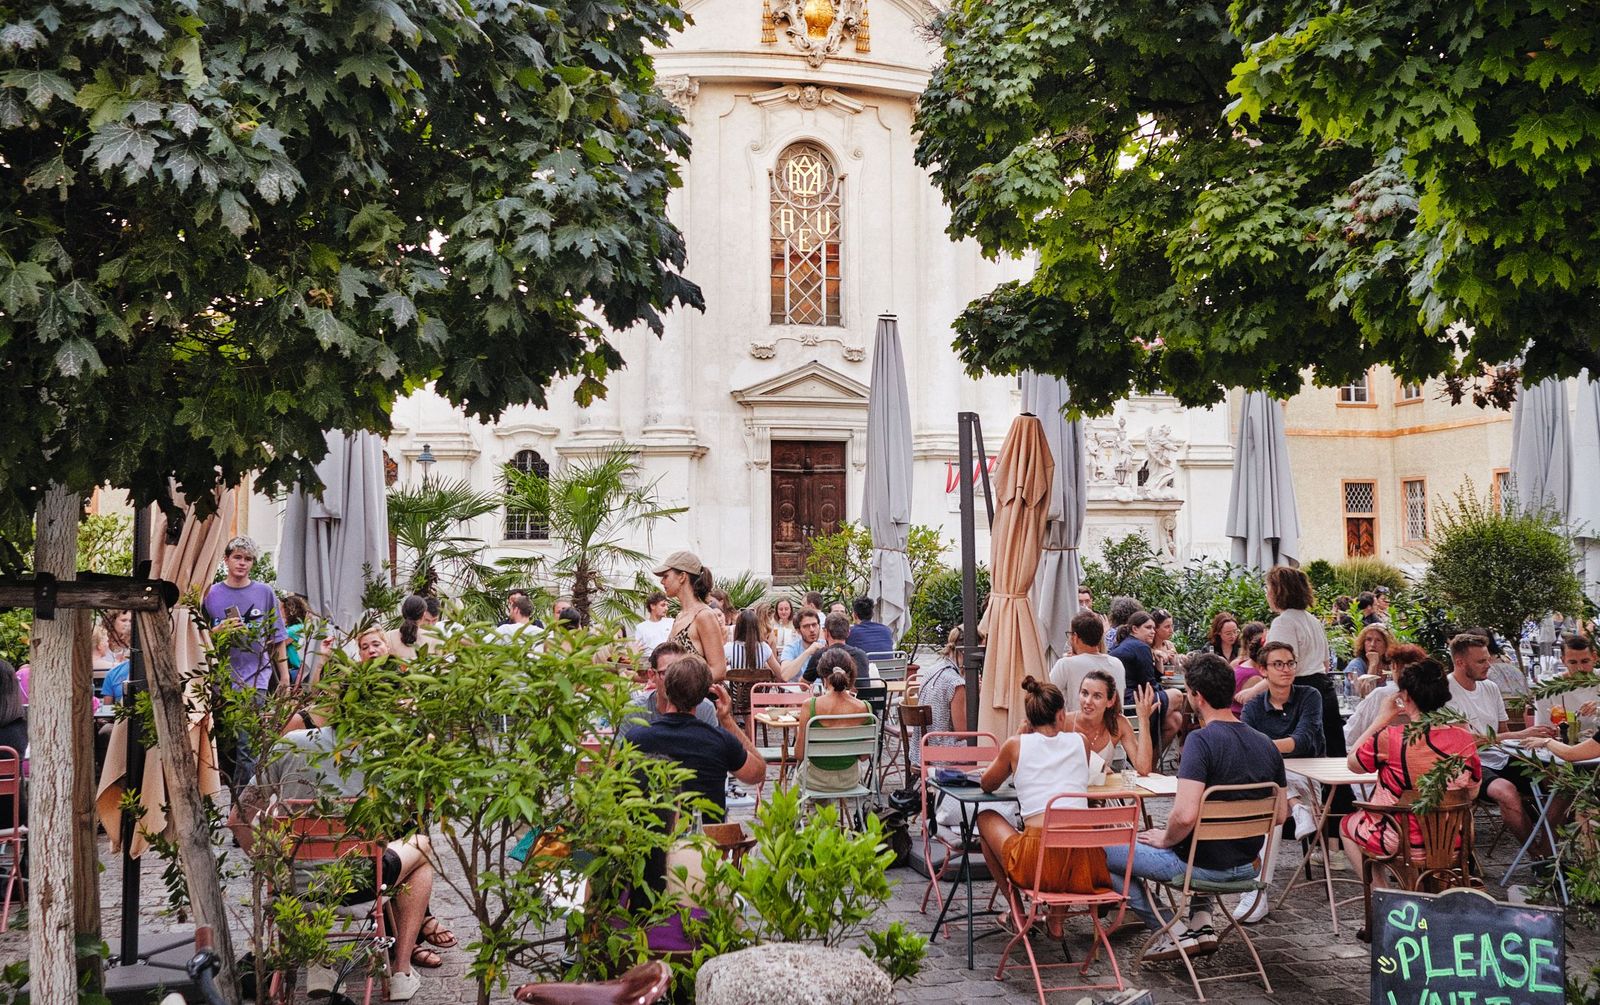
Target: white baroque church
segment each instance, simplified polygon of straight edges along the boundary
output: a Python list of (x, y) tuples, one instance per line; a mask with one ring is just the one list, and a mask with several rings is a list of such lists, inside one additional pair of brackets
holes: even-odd
[[(579, 409), (566, 385), (551, 388), (549, 409), (513, 408), (492, 426), (475, 422), (426, 391), (397, 404), (387, 452), (401, 481), (422, 479), (418, 458), (428, 450), (434, 479), (464, 478), (486, 492), (498, 489), (504, 464), (556, 469), (568, 458), (619, 442), (634, 451), (664, 500), (689, 511), (635, 544), (654, 555), (690, 547), (720, 576), (746, 570), (783, 583), (802, 568), (807, 538), (859, 518), (866, 458), (865, 433), (872, 339), (879, 314), (897, 315), (907, 361), (914, 448), (913, 522), (942, 527), (957, 561), (957, 412), (979, 412), (991, 459), (1021, 405), (1017, 379), (966, 377), (951, 345), (953, 321), (967, 303), (1003, 281), (1028, 275), (1028, 262), (985, 260), (974, 243), (946, 236), (949, 214), (926, 174), (914, 162), (913, 109), (938, 54), (924, 27), (933, 9), (919, 0), (686, 0), (693, 23), (655, 57), (661, 88), (683, 111), (694, 148), (668, 210), (688, 241), (687, 275), (703, 288), (707, 310), (672, 312), (661, 339), (642, 329), (615, 336), (627, 368), (609, 377), (606, 399)], [(1226, 554), (1225, 521), (1232, 457), (1229, 409), (1186, 410), (1165, 397), (1136, 397), (1089, 426), (1091, 500), (1084, 555), (1097, 556), (1100, 542), (1138, 529), (1174, 559)], [(540, 527), (500, 513), (470, 528), (497, 556), (544, 550)], [(238, 523), (272, 548), (279, 525), (274, 505), (258, 497)], [(989, 555), (980, 506), (979, 551)]]

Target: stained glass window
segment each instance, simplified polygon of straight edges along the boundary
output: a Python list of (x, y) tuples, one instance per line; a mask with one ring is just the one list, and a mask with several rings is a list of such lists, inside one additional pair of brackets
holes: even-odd
[(783, 150), (771, 173), (771, 324), (840, 325), (842, 181), (828, 155), (815, 144), (797, 143)]

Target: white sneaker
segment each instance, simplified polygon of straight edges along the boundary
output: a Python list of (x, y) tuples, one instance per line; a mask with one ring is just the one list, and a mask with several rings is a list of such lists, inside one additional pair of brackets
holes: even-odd
[(417, 994), (421, 986), (421, 980), (414, 970), (403, 972), (396, 972), (390, 975), (388, 1001), (408, 1001)]
[(1270, 898), (1265, 891), (1251, 891), (1243, 896), (1232, 911), (1232, 917), (1241, 924), (1253, 924), (1262, 920), (1268, 916), (1270, 905)]
[(1290, 809), (1294, 823), (1294, 838), (1298, 840), (1313, 837), (1316, 832), (1316, 825), (1314, 817), (1308, 807), (1297, 804)]
[(1182, 955), (1195, 956), (1198, 945), (1194, 935), (1182, 930), (1175, 941), (1170, 931), (1163, 935), (1141, 955), (1140, 962), (1163, 962), (1177, 959)]

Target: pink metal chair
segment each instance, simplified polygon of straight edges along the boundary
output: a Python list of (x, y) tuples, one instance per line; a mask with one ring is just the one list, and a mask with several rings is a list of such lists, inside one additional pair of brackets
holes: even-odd
[[(926, 914), (930, 893), (936, 909), (943, 911), (942, 893), (938, 886), (953, 859), (961, 854), (959, 832), (934, 834), (927, 818), (929, 780), (938, 769), (947, 768), (964, 771), (985, 767), (998, 756), (1000, 744), (993, 733), (947, 731), (925, 733), (920, 747), (921, 759), (919, 782), (924, 860), (929, 870), (929, 882), (919, 909)], [(930, 741), (941, 738), (951, 738), (977, 741), (953, 746), (933, 745)], [(932, 851), (935, 841), (944, 848), (945, 855), (937, 869), (932, 865)]]
[[(1119, 965), (1108, 934), (1120, 924), (1126, 909), (1126, 894), (1110, 890), (1098, 893), (1062, 893), (1040, 890), (1046, 856), (1053, 849), (1093, 849), (1124, 846), (1128, 851), (1122, 890), (1130, 889), (1134, 847), (1142, 820), (1142, 797), (1131, 793), (1126, 803), (1084, 808), (1066, 805), (1066, 800), (1089, 798), (1083, 793), (1063, 793), (1052, 796), (1040, 825), (1039, 856), (1034, 865), (1032, 888), (1009, 886), (1008, 899), (1016, 933), (1003, 951), (995, 979), (1004, 979), (1010, 954), (1019, 941), (1025, 949), (1041, 1005), (1046, 1005), (1046, 991), (1124, 989)], [(1027, 935), (1035, 924), (1053, 912), (1065, 916), (1082, 912), (1092, 920), (1095, 936), (1090, 953), (1082, 963), (1038, 963)], [(1114, 983), (1073, 984), (1045, 987), (1041, 970), (1077, 966), (1080, 978), (1085, 977), (1103, 944), (1111, 964)], [(1104, 926), (1095, 909), (1115, 905), (1118, 914), (1109, 926)]]
[(9, 869), (5, 882), (3, 904), (0, 908), (0, 933), (7, 931), (9, 926), (9, 915), (14, 893), (20, 898), (24, 893), (26, 880), (22, 872), (27, 826), (21, 823), (22, 759), (16, 749), (0, 745), (0, 800), (9, 799), (12, 816), (11, 826), (0, 828), (0, 852), (9, 849)]

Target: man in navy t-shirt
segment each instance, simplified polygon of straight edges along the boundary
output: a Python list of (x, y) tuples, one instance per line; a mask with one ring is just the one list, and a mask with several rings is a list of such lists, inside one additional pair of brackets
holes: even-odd
[(857, 622), (850, 630), (846, 641), (849, 645), (857, 648), (869, 655), (892, 653), (896, 648), (894, 639), (889, 627), (874, 620), (874, 604), (870, 598), (864, 596), (854, 599), (853, 610)]
[[(1149, 879), (1166, 882), (1182, 877), (1187, 864), (1191, 834), (1199, 818), (1202, 792), (1210, 786), (1256, 783), (1286, 785), (1283, 757), (1270, 739), (1239, 721), (1231, 712), (1235, 675), (1220, 655), (1203, 654), (1192, 659), (1184, 671), (1191, 701), (1205, 725), (1187, 736), (1184, 747), (1175, 802), (1165, 827), (1142, 831), (1134, 849), (1132, 875), (1135, 880)], [(1254, 860), (1263, 847), (1260, 838), (1202, 841), (1195, 851), (1194, 878), (1222, 882), (1250, 879), (1256, 875)], [(1142, 960), (1177, 959), (1180, 945), (1190, 956), (1215, 951), (1218, 941), (1208, 911), (1196, 910), (1144, 953)], [(1141, 883), (1134, 883), (1127, 892), (1129, 906), (1151, 930), (1159, 930), (1164, 922), (1153, 909)], [(1126, 848), (1108, 848), (1106, 854), (1113, 884), (1120, 888), (1128, 856)], [(1261, 798), (1267, 789), (1226, 794), (1217, 798)], [(1280, 825), (1289, 813), (1280, 792), (1275, 822)]]
[[(712, 687), (710, 670), (702, 658), (689, 654), (668, 666), (656, 698), (659, 717), (649, 724), (625, 730), (625, 738), (641, 750), (676, 762), (694, 772), (688, 786), (715, 806), (714, 820), (725, 817), (727, 776), (731, 774), (740, 782), (751, 786), (764, 780), (767, 764), (750, 739), (738, 727), (732, 715), (731, 698), (723, 687)], [(711, 727), (692, 713), (708, 696), (715, 702), (718, 725)]]

